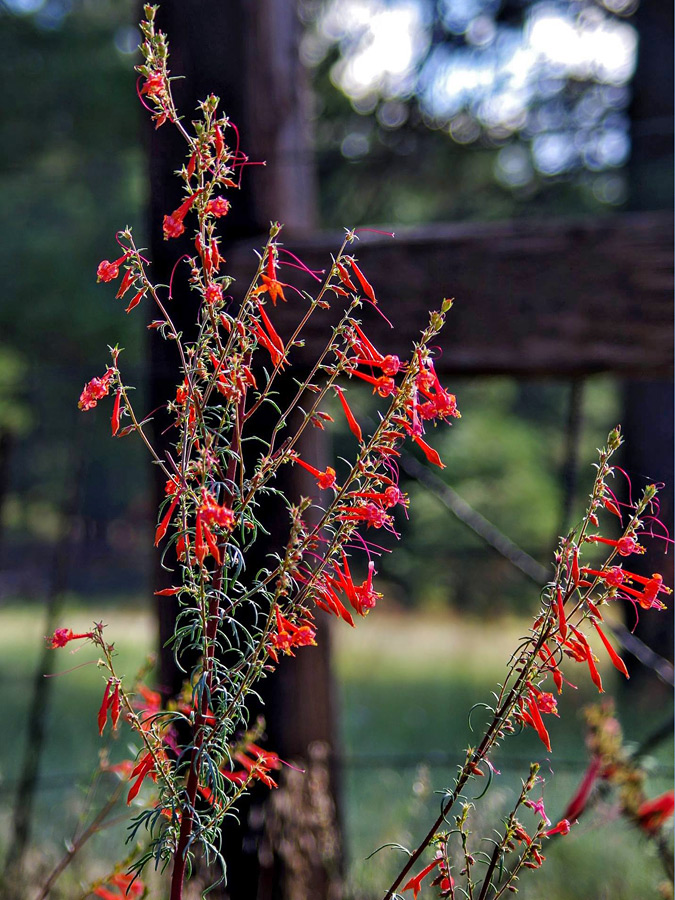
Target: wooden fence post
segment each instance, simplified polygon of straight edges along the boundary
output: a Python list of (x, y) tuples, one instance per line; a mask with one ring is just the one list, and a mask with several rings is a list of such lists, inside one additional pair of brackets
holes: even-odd
[[(169, 35), (171, 74), (184, 76), (172, 84), (180, 112), (189, 120), (198, 100), (213, 92), (221, 98), (221, 109), (239, 129), (242, 149), (252, 162), (267, 163), (244, 173), (241, 194), (233, 197), (232, 212), (222, 222), (224, 256), (233, 242), (253, 237), (263, 243), (271, 219), (285, 223), (282, 235), (307, 232), (314, 226), (315, 204), (314, 173), (308, 136), (307, 93), (298, 51), (299, 27), (294, 3), (287, 0), (230, 1), (208, 0), (188, 4), (181, 0), (165, 0), (158, 13), (158, 26)], [(339, 888), (339, 844), (332, 764), (333, 720), (328, 629), (320, 624), (319, 645), (286, 661), (264, 684), (269, 748), (309, 770), (305, 786), (298, 789), (291, 770), (285, 770), (273, 806), (256, 794), (242, 814), (242, 828), (227, 828), (224, 840), (229, 884), (210, 895), (235, 900), (291, 900), (298, 895), (298, 864), (311, 898), (330, 900)], [(166, 283), (179, 255), (193, 251), (188, 242), (163, 242), (161, 228), (162, 216), (180, 203), (179, 182), (172, 173), (183, 162), (185, 149), (179, 136), (168, 125), (148, 133), (151, 190), (149, 226), (154, 279)], [(160, 410), (155, 419), (155, 441), (168, 447), (162, 408), (176, 389), (175, 349), (168, 343), (151, 341), (151, 408)], [(178, 329), (189, 336), (196, 316), (195, 295), (182, 286), (179, 271), (170, 310)], [(166, 694), (175, 694), (182, 680), (170, 651), (161, 652), (160, 681)], [(158, 611), (161, 646), (172, 633), (177, 609), (169, 598), (162, 598)], [(299, 860), (298, 854), (284, 852), (290, 843), (319, 849)], [(297, 474), (290, 474), (287, 488), (299, 497)], [(157, 568), (156, 580), (161, 587), (167, 575)], [(232, 147), (236, 139), (232, 130), (225, 136)], [(161, 500), (163, 485), (157, 484), (156, 497)], [(326, 847), (326, 834), (332, 835), (332, 847)], [(249, 273), (256, 261), (251, 252)]]

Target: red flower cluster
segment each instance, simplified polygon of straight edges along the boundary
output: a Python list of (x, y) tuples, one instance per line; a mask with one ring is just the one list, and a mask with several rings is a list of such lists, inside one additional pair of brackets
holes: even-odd
[(277, 754), (271, 751), (266, 751), (253, 743), (248, 743), (245, 750), (234, 752), (233, 757), (243, 768), (235, 771), (220, 770), (224, 777), (239, 784), (243, 784), (252, 779), (258, 780), (270, 788), (278, 787), (277, 783), (273, 780), (269, 772), (280, 769), (282, 762)]
[(98, 720), (99, 734), (102, 735), (109, 713), (113, 730), (117, 729), (121, 709), (120, 696), (120, 683), (118, 679), (113, 678), (109, 678), (107, 682), (103, 698), (98, 715)]
[(277, 608), (275, 614), (277, 629), (271, 636), (271, 643), (267, 648), (271, 657), (278, 663), (278, 650), (288, 655), (293, 655), (292, 647), (310, 646), (316, 644), (315, 640), (316, 630), (305, 620), (299, 625), (295, 625), (282, 615)]

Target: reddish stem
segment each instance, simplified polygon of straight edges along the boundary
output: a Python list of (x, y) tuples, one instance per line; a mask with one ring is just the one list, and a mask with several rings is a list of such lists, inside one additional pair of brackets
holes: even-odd
[[(204, 742), (204, 726), (208, 711), (208, 699), (211, 695), (213, 679), (213, 661), (215, 653), (215, 641), (219, 619), (218, 598), (222, 585), (225, 556), (223, 551), (223, 561), (215, 575), (209, 603), (205, 639), (206, 648), (204, 667), (208, 690), (203, 690), (200, 709), (195, 719), (195, 740), (190, 756), (190, 766), (185, 790), (186, 800), (183, 806), (179, 838), (174, 857), (174, 865), (171, 878), (170, 900), (182, 900), (189, 844), (194, 824), (194, 809), (199, 783), (199, 762)], [(232, 453), (225, 482), (232, 483), (236, 473), (237, 457)], [(242, 423), (246, 394), (245, 390), (240, 398), (238, 412), (239, 425), (238, 434)]]

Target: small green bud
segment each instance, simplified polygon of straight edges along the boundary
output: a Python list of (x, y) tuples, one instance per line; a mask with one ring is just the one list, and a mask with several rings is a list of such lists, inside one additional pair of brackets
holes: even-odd
[(621, 435), (621, 429), (619, 425), (609, 433), (608, 438), (607, 444), (609, 450), (613, 452), (619, 448), (622, 442)]

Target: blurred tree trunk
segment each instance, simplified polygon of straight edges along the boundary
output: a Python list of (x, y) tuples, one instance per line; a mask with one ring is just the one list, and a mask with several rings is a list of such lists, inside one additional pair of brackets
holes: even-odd
[[(644, 211), (671, 208), (673, 193), (673, 76), (672, 57), (673, 35), (673, 7), (671, 3), (653, 2), (640, 4), (634, 19), (639, 35), (638, 62), (632, 86), (633, 98), (631, 109), (632, 151), (629, 169), (629, 205), (632, 210)], [(675, 447), (673, 413), (673, 378), (666, 380), (635, 380), (624, 383), (625, 467), (633, 479), (633, 490), (639, 490), (648, 482), (662, 482), (664, 486), (659, 495), (661, 519), (673, 535), (673, 456)], [(642, 616), (636, 632), (654, 651), (669, 659), (673, 659), (674, 624), (672, 599), (666, 598), (668, 609), (658, 614)], [(647, 541), (648, 553), (630, 564), (641, 574), (663, 573), (666, 583), (673, 585), (673, 549), (664, 557), (666, 545), (662, 540)], [(655, 680), (647, 670), (637, 664), (631, 667), (632, 685), (643, 691), (648, 687), (651, 700), (655, 705), (666, 699), (667, 687), (654, 691)], [(663, 282), (672, 296), (672, 276), (655, 266), (649, 270), (651, 285)]]
[[(299, 30), (294, 4), (288, 0), (261, 0), (257, 2), (208, 0), (187, 4), (181, 0), (167, 0), (160, 7), (157, 24), (169, 35), (171, 74), (185, 77), (172, 83), (180, 112), (189, 120), (198, 100), (213, 92), (221, 98), (221, 109), (240, 130), (242, 151), (254, 162), (265, 160), (266, 166), (245, 170), (241, 192), (232, 197), (232, 211), (221, 223), (224, 256), (234, 242), (255, 238), (255, 245), (265, 240), (271, 219), (284, 223), (283, 237), (312, 230), (315, 220), (315, 187), (308, 132), (307, 91), (297, 49)], [(309, 898), (335, 898), (339, 889), (339, 839), (332, 767), (334, 733), (328, 629), (319, 622), (318, 646), (284, 660), (278, 671), (262, 685), (269, 747), (308, 772), (300, 784), (291, 768), (282, 770), (279, 792), (255, 794), (242, 813), (242, 827), (228, 824), (224, 839), (229, 886), (217, 889), (209, 896), (239, 900), (294, 900), (302, 883)], [(184, 253), (194, 252), (187, 241), (164, 242), (161, 231), (162, 217), (181, 201), (179, 182), (172, 173), (183, 163), (185, 147), (175, 130), (167, 125), (156, 131), (147, 130), (151, 188), (149, 218), (154, 280), (167, 283), (176, 260)], [(153, 340), (150, 345), (151, 407), (159, 410), (154, 421), (156, 443), (168, 450), (171, 438), (163, 408), (176, 391), (176, 350), (170, 343)], [(187, 291), (179, 270), (170, 311), (178, 330), (189, 336), (193, 331), (197, 308), (195, 294)], [(160, 682), (166, 695), (179, 691), (182, 679), (167, 648), (161, 651)], [(177, 608), (169, 597), (157, 604), (161, 647), (173, 632)], [(290, 472), (287, 485), (278, 485), (299, 497), (297, 474)], [(166, 586), (168, 575), (157, 566), (157, 587)], [(164, 486), (157, 480), (156, 498), (161, 501)], [(225, 139), (234, 146), (234, 132), (229, 130)]]

